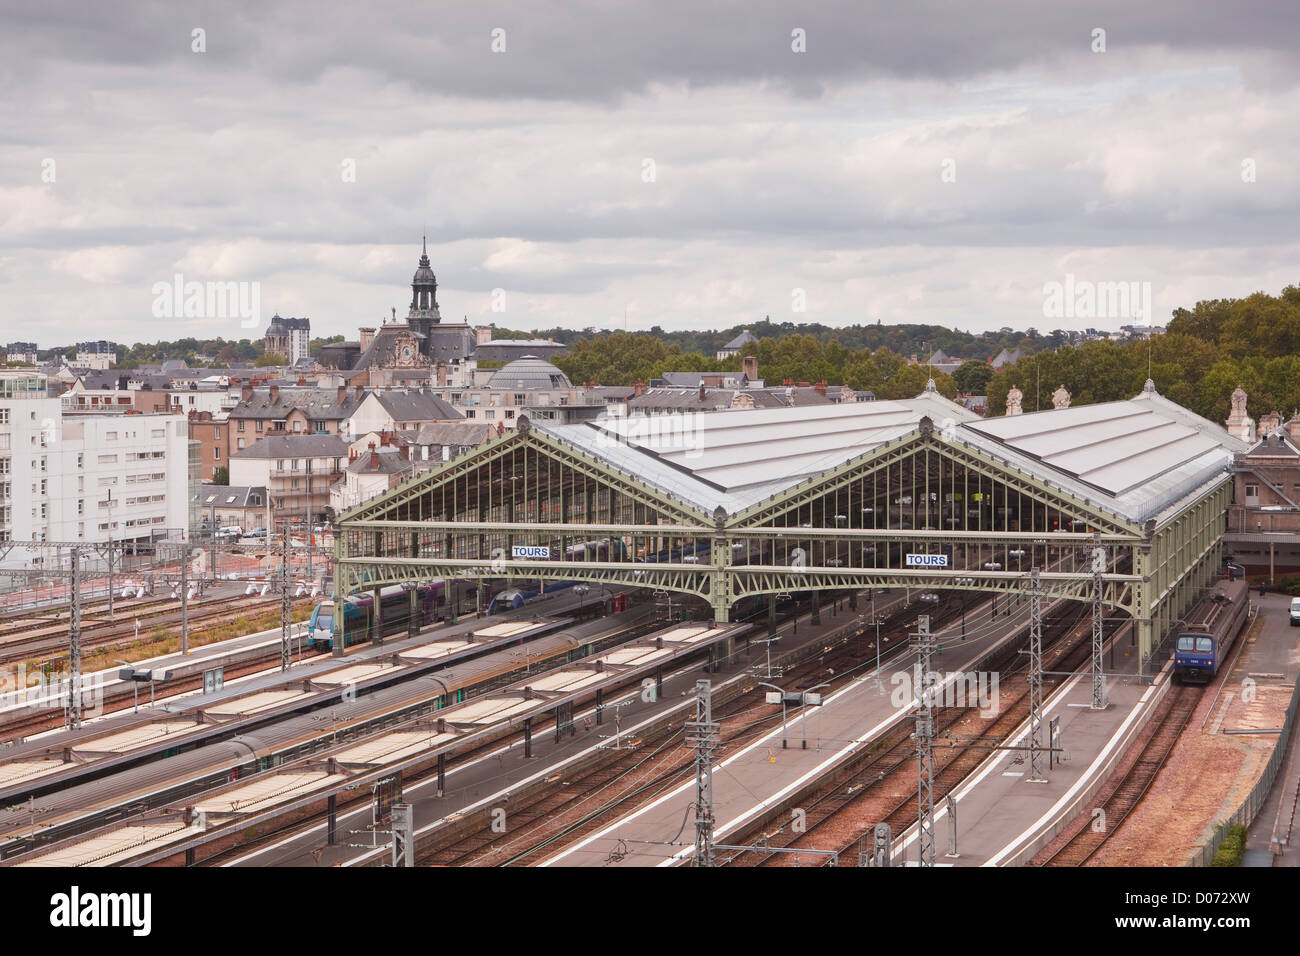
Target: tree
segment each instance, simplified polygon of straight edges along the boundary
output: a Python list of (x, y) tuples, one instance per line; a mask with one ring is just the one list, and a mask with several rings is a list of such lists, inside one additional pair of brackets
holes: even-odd
[(285, 357), (278, 353), (265, 353), (254, 360), (253, 366), (259, 368), (265, 367), (282, 366), (286, 365), (287, 361)]
[(974, 360), (965, 362), (953, 372), (953, 377), (959, 389), (967, 394), (978, 395), (983, 395), (994, 372), (993, 368), (985, 362)]
[(214, 468), (213, 475), (212, 484), (222, 486), (229, 486), (229, 471), (227, 466), (218, 466)]

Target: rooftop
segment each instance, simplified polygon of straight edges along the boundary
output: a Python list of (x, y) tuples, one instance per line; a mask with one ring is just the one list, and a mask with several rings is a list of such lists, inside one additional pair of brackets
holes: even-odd
[(348, 444), (337, 435), (325, 434), (306, 434), (302, 435), (270, 436), (258, 440), (248, 447), (231, 455), (231, 458), (250, 459), (305, 458), (310, 457), (345, 457), (348, 453)]
[(529, 355), (508, 363), (492, 375), (488, 382), (488, 388), (529, 390), (546, 389), (569, 389), (573, 387), (567, 376), (556, 366), (536, 356)]
[(1233, 454), (1247, 447), (1218, 426), (1150, 391), (1126, 401), (984, 420), (930, 389), (915, 399), (717, 412), (654, 418), (615, 418), (574, 425), (531, 425), (710, 514), (719, 504), (733, 514), (797, 484), (919, 430), (922, 417), (929, 418), (942, 440), (997, 456), (1014, 469), (1095, 503), (1138, 525), (1156, 516), (1231, 469)]

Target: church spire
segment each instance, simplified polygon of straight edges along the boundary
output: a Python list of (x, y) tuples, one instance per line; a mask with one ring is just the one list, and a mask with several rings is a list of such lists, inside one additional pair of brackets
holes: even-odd
[(422, 351), (428, 348), (429, 333), (432, 327), (440, 323), (440, 315), (436, 297), (437, 285), (427, 252), (427, 236), (422, 238), (422, 253), (412, 281), (412, 299), (408, 316), (408, 324), (412, 330), (423, 336), (421, 347)]

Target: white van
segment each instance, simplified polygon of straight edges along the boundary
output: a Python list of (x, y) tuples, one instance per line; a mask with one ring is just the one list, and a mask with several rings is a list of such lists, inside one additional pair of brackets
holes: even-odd
[(1290, 622), (1292, 626), (1300, 625), (1300, 598), (1293, 598), (1290, 608)]

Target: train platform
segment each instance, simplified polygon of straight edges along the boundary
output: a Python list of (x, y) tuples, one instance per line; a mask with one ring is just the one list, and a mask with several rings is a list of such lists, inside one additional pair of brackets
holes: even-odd
[[(304, 759), (281, 765), (277, 771), (209, 789), (199, 799), (187, 795), (182, 806), (155, 805), (143, 819), (91, 833), (91, 838), (73, 842), (85, 847), (86, 862), (94, 861), (115, 831), (126, 830), (134, 834), (136, 825), (156, 820), (185, 821), (197, 810), (205, 816), (197, 834), (181, 826), (144, 835), (136, 845), (136, 856), (163, 858), (198, 844), (222, 839), (221, 825), (235, 831), (255, 825), (264, 813), (274, 815), (293, 808), (294, 801), (320, 800), (324, 790), (352, 789), (391, 774), (395, 762), (423, 751), (418, 759), (426, 759), (470, 740), (522, 723), (527, 741), (531, 720), (568, 704), (570, 721), (573, 700), (587, 690), (635, 680), (713, 643), (726, 641), (751, 629), (749, 624), (671, 623), (650, 635), (565, 663), (567, 652), (577, 647), (573, 635), (559, 635), (549, 657), (538, 656), (552, 666), (521, 678), (509, 686), (438, 709), (427, 720), (403, 723), (398, 733), (379, 733), (323, 749), (314, 746)], [(205, 717), (238, 716), (290, 703), (295, 698), (279, 691), (259, 694), (205, 712)], [(529, 633), (514, 625), (493, 624), (467, 637), (465, 644), (488, 647)], [(68, 847), (58, 844), (49, 851), (22, 858), (17, 865), (42, 865), (49, 858), (67, 859)], [(612, 617), (593, 622), (604, 630), (588, 631), (593, 640), (628, 628)], [(647, 608), (641, 607), (622, 614), (640, 614), (631, 624), (643, 622)], [(427, 686), (410, 688), (417, 697), (430, 691)], [(114, 852), (118, 860), (125, 848), (119, 846)], [(526, 622), (535, 631), (542, 625)]]
[[(1260, 622), (1240, 637), (1229, 670), (1208, 685), (1175, 748), (1143, 801), (1122, 821), (1113, 836), (1089, 859), (1089, 866), (1186, 865), (1217, 825), (1237, 808), (1256, 782), (1268, 755), (1268, 728), (1279, 724), (1298, 669), (1295, 637), (1285, 632), (1285, 610), (1280, 599), (1266, 603)], [(942, 801), (935, 810), (936, 863), (962, 866), (1040, 863), (1055, 850), (1057, 833), (1091, 815), (1089, 825), (1108, 826), (1095, 807), (1111, 774), (1123, 768), (1127, 749), (1142, 737), (1147, 719), (1171, 690), (1170, 669), (1165, 667), (1151, 686), (1122, 675), (1108, 680), (1109, 707), (1103, 711), (1091, 710), (1091, 682), (1085, 677), (1072, 679), (1046, 701), (1045, 722), (1058, 721), (1063, 760), (1048, 771), (1045, 784), (1028, 781), (1026, 751), (1008, 751), (992, 755), (955, 790), (957, 857), (948, 856), (953, 826)], [(895, 863), (909, 863), (917, 858), (915, 825), (895, 842)], [(1028, 735), (1023, 724), (1008, 743), (1024, 746)]]
[[(1012, 866), (1025, 864), (1056, 832), (1059, 826), (1090, 806), (1089, 801), (1143, 727), (1146, 715), (1164, 698), (1169, 686), (1168, 668), (1152, 678), (1138, 678), (1136, 655), (1124, 656), (1128, 638), (1121, 633), (1114, 665), (1109, 651), (1105, 656), (1107, 708), (1092, 710), (1092, 683), (1089, 674), (1071, 676), (1044, 701), (1043, 745), (1054, 735), (1058, 754), (1041, 756), (1044, 775), (1036, 781), (1030, 771), (1027, 723), (1022, 723), (1003, 744), (1011, 749), (994, 752), (951, 793), (956, 809), (956, 855), (951, 855), (953, 828), (946, 801), (936, 801), (934, 817), (936, 865), (979, 866)], [(918, 857), (916, 824), (900, 836), (895, 834), (893, 865), (915, 864)]]
[[(414, 809), (417, 838), (482, 808), (510, 802), (511, 794), (538, 781), (550, 780), (599, 751), (636, 739), (645, 727), (694, 709), (691, 691), (697, 679), (709, 679), (717, 689), (752, 681), (750, 669), (765, 664), (765, 622), (760, 618), (748, 641), (729, 662), (710, 672), (703, 661), (665, 669), (662, 694), (652, 699), (633, 690), (606, 700), (603, 724), (596, 724), (591, 706), (574, 711), (575, 732), (557, 740), (550, 731), (532, 736), (532, 758), (524, 757), (524, 744), (518, 737), (500, 743), (485, 754), (448, 764), (444, 792), (439, 796), (434, 778), (406, 784), (402, 796)], [(225, 865), (352, 866), (387, 860), (388, 850), (338, 844), (327, 846), (324, 822), (271, 844), (237, 856)], [(863, 613), (848, 611), (846, 600), (841, 599), (838, 613), (823, 605), (820, 624), (812, 625), (806, 612), (796, 623), (782, 622), (776, 631), (783, 654), (814, 647)], [(341, 832), (364, 832), (371, 818), (369, 806), (340, 812), (337, 823)], [(615, 652), (615, 664), (636, 664), (657, 652), (658, 648), (630, 646)], [(901, 609), (909, 596), (900, 590), (879, 596), (875, 610), (882, 615)], [(398, 754), (404, 741), (394, 741)]]
[[(1300, 673), (1300, 629), (1289, 625), (1289, 595), (1269, 593), (1262, 598), (1251, 595), (1260, 610), (1255, 625), (1238, 646), (1239, 653), (1226, 679), (1207, 690), (1147, 797), (1130, 815), (1113, 839), (1100, 849), (1089, 865), (1128, 866), (1186, 866), (1190, 861), (1204, 862), (1199, 849), (1210, 841), (1218, 824), (1233, 817), (1254, 791), (1273, 753)], [(1297, 776), (1295, 734), (1290, 740), (1291, 762), (1283, 761), (1270, 795), (1256, 811), (1247, 840), (1246, 865), (1298, 865), (1300, 834), (1292, 830), (1276, 863), (1271, 844), (1275, 826), (1285, 811), (1292, 815), (1282, 823), (1286, 830), (1299, 823), (1294, 817)]]
[[(239, 637), (191, 648), (188, 654), (176, 652), (137, 661), (130, 666), (137, 671), (153, 672), (162, 682), (155, 687), (157, 702), (151, 705), (149, 681), (139, 684), (141, 702), (131, 709), (147, 713), (152, 707), (165, 713), (205, 694), (203, 689), (174, 693), (162, 678), (170, 673), (172, 681), (194, 677), (212, 669), (234, 669), (268, 657), (282, 642), (281, 628), (275, 627)], [(553, 597), (531, 603), (526, 609), (495, 618), (464, 616), (457, 623), (442, 622), (426, 627), (413, 639), (403, 634), (388, 636), (382, 648), (374, 649), (367, 643), (348, 649), (347, 659), (390, 654), (395, 648), (412, 658), (409, 662), (437, 660), (459, 648), (468, 633), (497, 636), (493, 628), (502, 627), (501, 621), (517, 622), (540, 614), (548, 617), (565, 616), (583, 601), (560, 591)], [(39, 710), (64, 710), (68, 695), (67, 680), (28, 681), (28, 686), (19, 688), (22, 675), (9, 671), (0, 671), (0, 749), (34, 740), (55, 738), (67, 731), (58, 729), (18, 739), (4, 735), (5, 722)], [(123, 716), (121, 709), (104, 713), (96, 704), (132, 682), (120, 680), (120, 666), (83, 674), (84, 726)], [(306, 649), (306, 623), (291, 624), (290, 669), (288, 677), (306, 676), (337, 667), (338, 659)], [(253, 681), (274, 681), (286, 678), (277, 665), (225, 682), (224, 694), (230, 696)]]
[[(784, 730), (780, 722), (752, 743), (716, 755), (713, 774), (715, 841), (721, 844), (793, 792), (850, 758), (911, 710), (913, 700), (909, 669), (886, 666), (879, 675), (873, 667), (842, 689), (824, 698), (822, 705), (790, 717)], [(543, 866), (656, 866), (681, 864), (693, 854), (693, 841), (682, 837), (682, 820), (696, 800), (694, 779), (657, 797), (650, 803), (545, 860)], [(1029, 616), (1026, 603), (996, 617), (996, 624), (983, 639), (962, 643), (940, 636), (944, 651), (934, 662), (947, 675), (944, 686), (951, 686), (959, 672), (979, 669), (979, 661), (1001, 649), (1025, 628)], [(990, 612), (987, 601), (971, 614), (972, 620)], [(762, 694), (766, 690), (750, 677), (751, 693)], [(807, 748), (802, 747), (804, 720), (807, 728)], [(783, 736), (788, 737), (788, 747), (782, 747)]]

